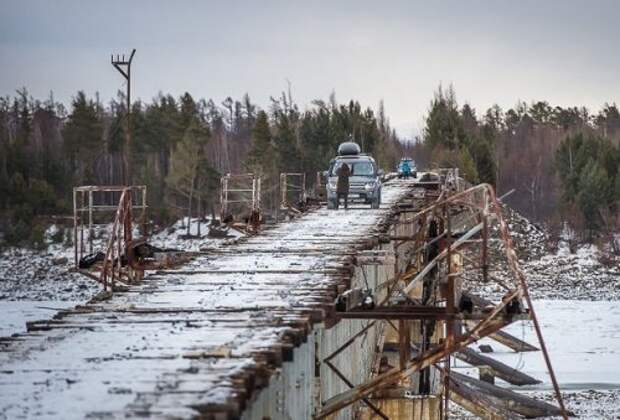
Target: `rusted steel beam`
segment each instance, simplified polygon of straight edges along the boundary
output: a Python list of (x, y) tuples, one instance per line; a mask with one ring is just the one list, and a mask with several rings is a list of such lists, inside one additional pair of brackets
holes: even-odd
[(342, 312), (336, 312), (334, 315), (339, 318), (346, 319), (389, 319), (400, 320), (433, 319), (442, 320), (457, 317), (457, 313), (451, 315), (446, 312), (446, 308), (430, 306), (415, 306), (400, 305), (396, 306), (378, 306), (372, 309), (359, 309)]
[(469, 230), (466, 234), (462, 236), (443, 251), (436, 257), (425, 266), (423, 270), (418, 273), (414, 279), (404, 288), (404, 292), (407, 293), (411, 292), (417, 283), (419, 281), (427, 275), (437, 264), (441, 260), (447, 257), (448, 253), (448, 250), (453, 251), (457, 249), (462, 245), (469, 239), (479, 232), (482, 228), (482, 222)]
[(399, 320), (398, 326), (399, 348), (399, 365), (401, 370), (406, 368), (407, 363), (410, 359), (410, 342), (411, 340), (409, 326), (405, 320)]
[(412, 359), (405, 370), (394, 368), (350, 390), (331, 398), (314, 418), (319, 419), (324, 418), (357, 401), (385, 385), (391, 384), (408, 376), (417, 371), (433, 364), (444, 358), (449, 353), (457, 351), (478, 340), (506, 326), (509, 322), (503, 319), (499, 320), (495, 319), (505, 306), (521, 294), (521, 290), (517, 290), (508, 296), (482, 321), (466, 334), (459, 337), (452, 346), (448, 347), (443, 345), (435, 346)]
[[(350, 388), (354, 388), (354, 385), (329, 361), (325, 361), (323, 362)], [(390, 420), (382, 411), (366, 398), (360, 399), (380, 417), (385, 420)]]
[(327, 362), (333, 358), (340, 353), (356, 340), (356, 339), (367, 331), (373, 326), (375, 325), (376, 321), (371, 321), (357, 333), (350, 338), (342, 345), (323, 360), (325, 362)]
[[(490, 335), (490, 338), (504, 345), (517, 352), (521, 352), (540, 351), (537, 347), (530, 344), (510, 334), (503, 331), (498, 331), (497, 333)], [(471, 299), (475, 306), (482, 308), (495, 305), (494, 303), (486, 299), (480, 297), (470, 292), (463, 292), (464, 295)]]

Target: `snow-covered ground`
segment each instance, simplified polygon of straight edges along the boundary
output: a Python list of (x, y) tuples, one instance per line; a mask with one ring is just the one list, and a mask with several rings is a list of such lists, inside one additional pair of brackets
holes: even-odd
[(26, 330), (26, 322), (47, 319), (51, 318), (57, 311), (75, 306), (80, 302), (64, 301), (37, 301), (23, 300), (21, 301), (0, 301), (0, 312), (2, 315), (0, 325), (0, 337), (5, 337), (10, 336), (16, 333), (24, 333)]
[[(620, 257), (606, 265), (601, 262), (601, 251), (593, 245), (583, 244), (572, 254), (565, 239), (560, 241), (556, 251), (550, 251), (547, 246), (548, 234), (541, 228), (511, 209), (504, 207), (504, 213), (516, 251), (527, 280), (531, 296), (536, 299), (565, 299), (589, 301), (620, 300)], [(509, 284), (513, 284), (513, 277), (506, 264), (503, 247), (496, 238), (490, 242), (490, 274), (495, 277)], [(486, 284), (474, 280), (471, 284), (476, 294), (498, 301), (506, 291), (493, 281)], [(606, 258), (614, 258), (610, 254)]]
[[(558, 381), (564, 390), (597, 390), (620, 389), (620, 301), (598, 301), (594, 302), (574, 300), (540, 300), (533, 302), (542, 330), (547, 347), (552, 357), (552, 363)], [(490, 344), (494, 351), (490, 356), (544, 382), (531, 388), (533, 390), (551, 390), (551, 383), (541, 352), (517, 353), (486, 337), (477, 344)], [(538, 347), (538, 341), (531, 321), (520, 321), (508, 327), (505, 331)], [(463, 366), (463, 362), (457, 362), (457, 366)], [(514, 389), (524, 389), (522, 386)]]
[[(55, 242), (51, 239), (58, 233), (59, 227), (51, 225), (46, 232), (47, 248), (43, 250), (37, 250), (22, 248), (8, 248), (0, 252), (0, 333), (0, 337), (9, 336), (15, 333), (26, 332), (26, 322), (51, 318), (59, 310), (71, 307), (89, 300), (101, 290), (101, 285), (93, 280), (73, 271), (74, 263), (74, 251), (72, 246)], [(208, 221), (202, 223), (200, 237), (198, 237), (198, 221), (193, 218), (190, 228), (191, 239), (182, 238), (186, 233), (187, 217), (162, 230), (149, 239), (149, 243), (160, 248), (194, 251), (209, 247), (217, 247), (228, 241), (243, 237), (241, 233), (232, 229), (228, 232), (229, 238), (208, 238)], [(93, 238), (93, 247), (95, 252), (103, 250), (111, 225), (96, 226)], [(71, 229), (67, 229), (64, 236), (70, 235)], [(84, 236), (88, 239), (88, 231)], [(134, 234), (139, 235), (137, 229)]]
[[(620, 418), (620, 301), (541, 300), (532, 302), (542, 326), (543, 336), (552, 359), (552, 365), (563, 393), (567, 408), (577, 414), (581, 418), (591, 420), (603, 420)], [(539, 385), (524, 387), (511, 386), (498, 379), (498, 383), (536, 398), (554, 402), (552, 387), (543, 357), (541, 352), (516, 353), (489, 338), (476, 343), (492, 345), (493, 351), (489, 356), (542, 381)], [(538, 342), (531, 322), (522, 321), (512, 325), (505, 331), (538, 347)], [(477, 370), (469, 368), (464, 362), (456, 361), (453, 369), (477, 377)], [(458, 415), (453, 418), (470, 419), (476, 418), (454, 407)]]
[(228, 238), (211, 238), (207, 236), (209, 220), (200, 222), (200, 235), (198, 231), (198, 219), (192, 219), (190, 226), (190, 234), (191, 238), (188, 239), (183, 236), (187, 233), (187, 217), (166, 228), (149, 238), (149, 243), (160, 248), (169, 248), (187, 251), (198, 251), (205, 248), (216, 247), (220, 245), (225, 241), (237, 239), (245, 235), (234, 229), (228, 229)]
[[(51, 241), (59, 228), (53, 224), (46, 232), (47, 246), (45, 250), (37, 250), (22, 248), (10, 248), (0, 251), (0, 300), (71, 301), (83, 302), (89, 299), (102, 288), (98, 283), (78, 273), (72, 272), (74, 265), (74, 251), (72, 246)], [(187, 217), (162, 230), (149, 238), (149, 243), (159, 248), (174, 249), (186, 251), (197, 251), (203, 248), (216, 247), (226, 241), (236, 239), (244, 235), (232, 229), (228, 231), (229, 238), (208, 238), (208, 221), (201, 224), (201, 237), (198, 237), (198, 221), (193, 218), (190, 228), (191, 239), (182, 238), (186, 233)], [(111, 225), (96, 225), (93, 237), (93, 252), (104, 252)], [(88, 241), (88, 232), (84, 231), (85, 241)], [(137, 228), (133, 236), (140, 236)], [(70, 235), (70, 228), (64, 235)]]
[[(603, 419), (620, 418), (620, 265), (605, 266), (599, 262), (597, 249), (592, 246), (582, 246), (573, 254), (562, 241), (556, 252), (550, 253), (545, 249), (546, 233), (517, 214), (510, 214), (509, 223), (528, 281), (538, 314), (556, 373), (564, 391), (567, 407), (586, 419)], [(24, 331), (26, 321), (51, 318), (55, 311), (87, 300), (101, 289), (93, 280), (69, 271), (73, 264), (73, 248), (60, 243), (51, 243), (46, 251), (38, 251), (11, 248), (0, 253), (0, 333), (0, 337)], [(493, 357), (519, 369), (543, 381), (541, 385), (525, 391), (543, 399), (551, 399), (549, 380), (540, 352), (517, 354), (492, 341), (482, 340), (494, 347)], [(206, 237), (208, 226), (203, 224), (200, 239), (184, 239), (186, 221), (180, 221), (150, 238), (150, 243), (158, 247), (191, 250), (216, 247), (229, 239), (214, 239)], [(512, 325), (508, 332), (531, 343), (537, 344), (530, 322)], [(95, 250), (102, 249), (106, 235), (104, 227), (95, 234)], [(504, 292), (486, 284), (482, 289), (487, 297), (496, 298)], [(197, 235), (197, 223), (192, 221), (190, 234)], [(230, 230), (231, 239), (239, 237), (240, 233)], [(277, 247), (277, 241), (265, 246)], [(51, 229), (48, 233), (49, 238), (55, 232)], [(472, 418), (467, 415), (455, 418)]]
[[(119, 418), (129, 414), (162, 418), (195, 417), (199, 414), (195, 407), (218, 406), (228, 402), (238, 404), (239, 391), (244, 389), (243, 378), (251, 380), (258, 365), (262, 372), (269, 372), (264, 354), (280, 355), (282, 351), (282, 341), (292, 334), (302, 339), (309, 316), (321, 316), (323, 305), (331, 299), (335, 285), (340, 284), (343, 265), (354, 246), (360, 246), (374, 231), (378, 222), (386, 218), (392, 204), (407, 192), (407, 185), (399, 183), (384, 191), (384, 203), (380, 209), (318, 210), (293, 223), (281, 225), (223, 252), (215, 258), (211, 255), (201, 255), (181, 269), (151, 274), (142, 282), (108, 300), (87, 306), (90, 310), (73, 312), (45, 330), (7, 343), (7, 352), (0, 352), (0, 416), (30, 418), (40, 416), (51, 418)], [(302, 387), (310, 377), (301, 388), (294, 387), (291, 393), (310, 394)], [(220, 357), (224, 350), (232, 357)]]

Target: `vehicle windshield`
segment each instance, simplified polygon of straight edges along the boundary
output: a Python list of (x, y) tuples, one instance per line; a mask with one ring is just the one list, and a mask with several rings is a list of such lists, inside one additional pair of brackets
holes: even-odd
[(341, 167), (343, 163), (346, 163), (349, 167), (351, 171), (351, 176), (375, 176), (375, 170), (372, 162), (368, 161), (358, 161), (350, 162), (341, 160), (335, 162), (333, 166), (331, 171), (330, 176), (337, 176), (337, 170)]

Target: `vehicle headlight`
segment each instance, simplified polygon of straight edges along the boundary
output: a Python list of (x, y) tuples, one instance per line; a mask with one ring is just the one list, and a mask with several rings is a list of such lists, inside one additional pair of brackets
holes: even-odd
[(370, 183), (366, 183), (365, 185), (365, 189), (366, 191), (370, 191), (374, 189), (375, 185), (376, 184), (372, 182)]

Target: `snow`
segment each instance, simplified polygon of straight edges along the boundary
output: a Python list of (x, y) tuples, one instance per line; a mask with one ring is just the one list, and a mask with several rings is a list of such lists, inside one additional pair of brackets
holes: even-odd
[[(535, 300), (533, 304), (541, 325), (542, 331), (558, 381), (564, 390), (612, 389), (620, 388), (620, 376), (618, 368), (620, 364), (620, 301), (598, 301), (592, 302), (576, 300)], [(494, 350), (490, 356), (544, 382), (531, 388), (543, 390), (552, 388), (549, 377), (541, 352), (516, 353), (492, 340), (485, 337), (476, 344), (490, 344)], [(507, 327), (504, 331), (539, 347), (532, 321), (521, 321)]]
[[(204, 248), (218, 246), (222, 243), (223, 239), (219, 238), (209, 238), (207, 235), (209, 228), (210, 219), (201, 220), (201, 226), (200, 237), (198, 234), (198, 219), (192, 217), (190, 225), (190, 235), (193, 238), (182, 238), (187, 232), (188, 217), (179, 220), (175, 223), (149, 238), (149, 243), (160, 248), (174, 249), (178, 249), (186, 251), (198, 251)], [(228, 229), (228, 235), (230, 236), (229, 241), (243, 237), (243, 234), (233, 229)]]
[[(283, 335), (295, 325), (307, 322), (308, 310), (321, 308), (339, 280), (334, 275), (344, 255), (355, 242), (366, 238), (380, 220), (388, 214), (389, 208), (408, 188), (407, 182), (395, 182), (384, 189), (382, 209), (370, 210), (367, 206), (338, 211), (316, 210), (291, 223), (280, 225), (233, 247), (223, 247), (224, 254), (201, 255), (180, 269), (151, 273), (140, 283), (108, 300), (87, 305), (85, 311), (70, 313), (59, 319), (51, 330), (25, 335), (18, 341), (12, 341), (0, 355), (0, 417), (83, 418), (89, 416), (121, 417), (147, 413), (159, 417), (195, 417), (198, 413), (191, 407), (212, 403), (224, 403), (238, 393), (233, 378), (235, 373), (256, 363), (253, 355), (282, 341)], [(207, 354), (227, 348), (232, 357), (226, 358), (205, 355), (197, 359), (188, 357), (194, 353)], [(251, 251), (270, 242), (273, 237), (277, 245), (261, 253)], [(279, 251), (280, 247), (295, 253)], [(326, 255), (316, 250), (328, 250)], [(202, 240), (196, 247), (205, 246)]]
[(0, 301), (0, 313), (2, 313), (0, 324), (0, 337), (4, 337), (19, 333), (24, 333), (26, 330), (26, 322), (50, 318), (60, 310), (72, 307), (79, 303), (70, 301), (32, 301), (24, 300), (22, 301)]
[[(70, 271), (73, 265), (73, 259), (72, 252), (58, 246), (55, 250), (53, 246), (48, 250), (42, 251), (14, 248), (9, 248), (0, 253), (0, 300), (79, 301), (84, 301), (89, 299), (101, 289), (100, 285), (83, 275)], [(67, 253), (72, 256), (65, 261), (55, 262), (55, 258), (66, 257)]]
[[(536, 299), (574, 299), (586, 301), (620, 300), (620, 258), (609, 256), (612, 260), (611, 264), (602, 264), (601, 251), (594, 245), (584, 244), (578, 247), (575, 253), (571, 253), (567, 241), (572, 235), (569, 230), (564, 230), (556, 251), (550, 252), (547, 246), (548, 235), (545, 231), (511, 209), (504, 207), (504, 213), (516, 251), (527, 280), (531, 296)], [(490, 274), (510, 284), (514, 283), (504, 256), (504, 246), (496, 239), (490, 241)], [(468, 282), (476, 294), (497, 301), (506, 292), (494, 282), (484, 284), (472, 278), (468, 278)], [(495, 237), (497, 239), (497, 231), (495, 226)]]
[[(597, 420), (604, 420), (620, 417), (620, 301), (538, 300), (533, 302), (534, 308), (540, 321), (544, 339), (550, 354), (552, 365), (562, 391), (563, 397), (568, 409), (573, 411), (582, 418)], [(493, 352), (487, 355), (531, 376), (542, 381), (540, 385), (516, 387), (505, 383), (497, 378), (497, 384), (555, 404), (553, 390), (541, 351), (517, 353), (486, 337), (470, 347), (475, 348), (479, 345), (487, 344), (493, 348)], [(529, 343), (540, 347), (531, 321), (521, 321), (508, 327), (505, 331)], [(477, 376), (477, 370), (470, 367), (463, 362), (456, 361), (453, 370), (473, 376)], [(454, 405), (451, 412), (456, 414), (453, 419), (471, 419), (475, 418)]]
[[(47, 418), (83, 418), (86, 414), (121, 416), (128, 412), (138, 413), (155, 409), (159, 416), (194, 417), (192, 393), (201, 393), (201, 402), (223, 402), (232, 394), (231, 373), (253, 365), (252, 352), (279, 342), (286, 327), (247, 327), (273, 318), (284, 309), (312, 306), (332, 284), (329, 270), (342, 264), (342, 251), (364, 238), (388, 208), (404, 191), (400, 180), (384, 191), (381, 211), (358, 206), (347, 210), (313, 212), (292, 223), (284, 224), (230, 247), (221, 247), (242, 236), (231, 230), (233, 237), (227, 240), (206, 238), (207, 224), (203, 224), (203, 238), (184, 239), (184, 220), (155, 235), (151, 242), (158, 247), (194, 250), (217, 247), (230, 253), (202, 256), (176, 271), (149, 274), (143, 283), (101, 305), (103, 311), (64, 319), (77, 325), (95, 325), (96, 334), (82, 328), (60, 329), (39, 333), (15, 353), (0, 353), (0, 418), (36, 417)], [(535, 302), (558, 379), (566, 393), (569, 408), (590, 419), (620, 417), (620, 268), (600, 265), (596, 247), (583, 245), (573, 255), (562, 241), (556, 253), (546, 252), (546, 233), (515, 213), (509, 220)], [(0, 259), (0, 337), (23, 331), (27, 321), (51, 318), (55, 311), (89, 299), (101, 287), (91, 280), (67, 271), (72, 265), (72, 247), (51, 243), (46, 251), (40, 252), (12, 248), (4, 251)], [(527, 392), (550, 399), (550, 387), (541, 352), (517, 354), (492, 341), (482, 339), (496, 350), (491, 356), (544, 381)], [(212, 312), (193, 313), (179, 321), (174, 314), (145, 315), (123, 311), (134, 309), (165, 309), (175, 306)], [(230, 348), (234, 359), (210, 358), (195, 361), (181, 356), (189, 353), (208, 351), (222, 347)], [(536, 345), (533, 328), (527, 322), (510, 326), (509, 333)], [(157, 389), (174, 389), (176, 401), (171, 402), (154, 394)], [(95, 232), (95, 247), (103, 246), (106, 226)], [(49, 241), (59, 231), (54, 226), (45, 233)], [(485, 285), (487, 298), (501, 293)], [(67, 263), (52, 263), (57, 257), (67, 257)], [(197, 224), (192, 219), (191, 234), (197, 234)], [(295, 274), (273, 272), (285, 269)], [(330, 252), (328, 257), (316, 251)]]
[[(29, 300), (85, 302), (101, 290), (101, 286), (93, 280), (73, 271), (74, 265), (74, 248), (62, 242), (58, 243), (52, 240), (59, 231), (64, 230), (64, 237), (72, 236), (72, 230), (56, 225), (51, 225), (45, 232), (47, 248), (41, 251), (31, 249), (11, 247), (0, 251), (0, 300)], [(212, 238), (207, 237), (209, 219), (202, 222), (202, 236), (190, 239), (183, 239), (188, 218), (184, 218), (149, 238), (149, 243), (160, 248), (188, 251), (198, 251), (203, 248), (218, 247), (225, 243), (245, 236), (234, 229), (229, 230), (230, 239)], [(94, 226), (93, 243), (93, 252), (103, 251), (110, 231), (112, 227), (112, 223)], [(197, 236), (197, 219), (192, 219), (190, 233)], [(84, 230), (84, 235), (86, 244), (89, 236), (88, 230)], [(134, 232), (134, 236), (140, 236), (137, 227)]]

